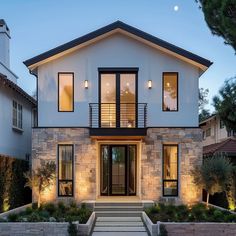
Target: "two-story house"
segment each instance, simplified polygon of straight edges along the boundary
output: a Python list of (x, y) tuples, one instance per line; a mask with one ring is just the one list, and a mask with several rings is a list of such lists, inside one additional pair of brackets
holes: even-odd
[(200, 127), (202, 128), (203, 132), (203, 155), (206, 156), (210, 156), (219, 153), (223, 153), (230, 157), (232, 161), (236, 164), (236, 159), (235, 161), (236, 153), (236, 134), (233, 130), (227, 131), (226, 127), (220, 118), (217, 114), (214, 114), (209, 117), (201, 122), (200, 123)]
[(10, 52), (9, 48), (10, 40), (10, 31), (6, 23), (3, 19), (0, 19), (0, 157), (14, 157), (20, 159), (29, 160), (31, 156), (31, 151), (32, 111), (36, 105), (36, 101), (22, 89), (17, 85), (17, 81), (18, 77), (14, 74), (10, 68)]
[(201, 190), (192, 183), (191, 169), (196, 165), (200, 165), (202, 160), (202, 133), (198, 123), (198, 79), (212, 63), (203, 58), (122, 22), (118, 21), (39, 55), (24, 62), (30, 71), (37, 76), (38, 114), (38, 125), (33, 130), (33, 142), (32, 167), (37, 168), (42, 160), (50, 160), (55, 161), (57, 166), (56, 177), (56, 183), (47, 190), (41, 198), (46, 201), (54, 201), (59, 199), (92, 200), (115, 196), (121, 196), (125, 199), (132, 195), (141, 200), (156, 200), (170, 198), (177, 202), (191, 203), (197, 201), (201, 198)]

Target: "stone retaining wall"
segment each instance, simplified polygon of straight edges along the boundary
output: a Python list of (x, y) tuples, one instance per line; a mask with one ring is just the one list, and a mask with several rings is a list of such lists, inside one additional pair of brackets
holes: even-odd
[[(38, 223), (30, 222), (9, 222), (5, 223), (0, 223), (0, 236), (35, 236), (68, 236), (68, 232), (67, 231), (68, 227), (68, 223), (66, 222), (36, 222)], [(77, 228), (79, 233), (79, 236), (86, 236), (90, 235), (93, 226), (95, 221), (95, 213), (92, 213), (87, 223), (85, 224), (77, 224)]]

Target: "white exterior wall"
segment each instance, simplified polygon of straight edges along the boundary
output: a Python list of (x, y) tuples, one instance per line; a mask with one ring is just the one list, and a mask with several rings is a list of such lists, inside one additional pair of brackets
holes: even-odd
[[(38, 112), (39, 114), (38, 125), (42, 127), (56, 127), (85, 126), (89, 126), (89, 103), (94, 103), (98, 102), (98, 67), (139, 67), (138, 78), (138, 103), (148, 103), (148, 111), (147, 115), (148, 121), (147, 126), (174, 127), (194, 127), (198, 126), (198, 81), (199, 73), (198, 68), (180, 60), (125, 36), (117, 34), (65, 56), (42, 65), (38, 69)], [(179, 72), (179, 112), (162, 112), (162, 72)], [(75, 72), (74, 88), (75, 100), (74, 112), (58, 112), (58, 72)], [(84, 80), (89, 80), (89, 88), (84, 90)], [(147, 80), (152, 80), (152, 89), (148, 89), (147, 84)]]
[[(2, 87), (0, 84), (0, 154), (7, 155), (25, 160), (26, 154), (31, 154), (31, 126), (32, 122), (31, 119), (31, 113), (32, 105), (28, 102), (21, 96), (17, 93), (7, 87)], [(18, 102), (23, 106), (23, 133), (18, 132), (12, 129), (12, 101), (14, 100)]]

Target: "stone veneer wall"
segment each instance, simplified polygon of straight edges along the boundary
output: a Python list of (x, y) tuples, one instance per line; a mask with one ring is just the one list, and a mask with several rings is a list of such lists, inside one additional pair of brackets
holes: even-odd
[[(148, 128), (147, 135), (142, 144), (141, 165), (141, 193), (143, 199), (171, 201), (178, 203), (190, 203), (199, 201), (201, 196), (201, 190), (191, 182), (193, 179), (190, 172), (194, 165), (200, 165), (202, 160), (202, 146), (201, 142), (202, 138), (202, 131), (198, 128)], [(179, 144), (179, 198), (162, 198), (162, 144)]]
[[(88, 199), (92, 200), (96, 198), (96, 174), (97, 146), (94, 141), (90, 140), (89, 131), (87, 128), (33, 128), (32, 157), (32, 165), (33, 169), (37, 168), (40, 164), (40, 160), (46, 160), (57, 161), (57, 146), (60, 142), (61, 144), (66, 143), (74, 144), (74, 197), (76, 201), (86, 200)], [(44, 192), (42, 197), (42, 201), (52, 201), (56, 200), (57, 196), (57, 188), (55, 183), (51, 188)], [(34, 190), (33, 193), (33, 199), (35, 200), (38, 198)]]
[[(162, 198), (162, 144), (179, 144), (179, 198), (173, 198), (170, 200), (176, 202), (191, 203), (200, 200), (201, 192), (192, 182), (192, 177), (189, 173), (195, 164), (199, 165), (202, 160), (202, 147), (201, 143), (202, 137), (201, 129), (195, 128), (148, 128), (147, 135), (141, 144), (141, 198), (149, 200), (165, 200), (168, 198)], [(89, 136), (89, 130), (86, 128), (33, 128), (32, 165), (34, 169), (40, 164), (40, 160), (48, 160), (57, 161), (57, 143), (74, 143), (75, 164), (74, 169), (74, 197), (76, 201), (87, 200), (96, 200), (96, 182), (97, 154), (98, 152), (96, 143)], [(53, 201), (57, 199), (57, 189), (55, 183), (51, 188), (44, 193), (41, 200)], [(35, 200), (38, 198), (34, 190), (33, 199)]]

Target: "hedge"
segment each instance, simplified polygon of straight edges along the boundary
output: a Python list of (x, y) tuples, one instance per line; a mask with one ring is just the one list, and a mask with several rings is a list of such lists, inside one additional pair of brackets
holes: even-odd
[(29, 162), (27, 161), (14, 158), (6, 156), (1, 156), (0, 154), (0, 212), (6, 211), (23, 205), (31, 202), (31, 190), (28, 188), (24, 187), (25, 183), (25, 179), (23, 173), (29, 170)]

